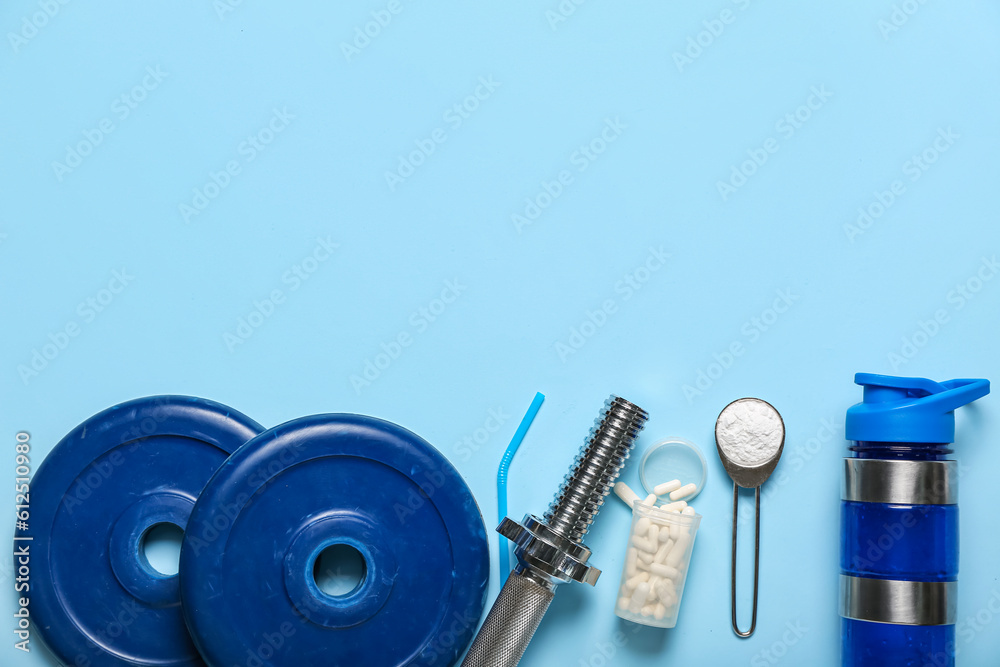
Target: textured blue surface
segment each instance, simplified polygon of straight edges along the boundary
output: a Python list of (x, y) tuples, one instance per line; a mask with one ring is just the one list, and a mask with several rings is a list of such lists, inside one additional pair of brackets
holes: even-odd
[(955, 505), (900, 505), (877, 503), (842, 502), (841, 526), (843, 531), (841, 549), (841, 570), (846, 575), (901, 580), (926, 581), (953, 581), (958, 578), (959, 540), (959, 507)]
[[(956, 663), (956, 627), (951, 625), (919, 627), (913, 626), (901, 626), (843, 619), (843, 631), (845, 639), (844, 667), (947, 667)], [(970, 660), (968, 664), (980, 664)]]
[[(264, 432), (231, 457), (206, 486), (188, 524), (180, 561), (181, 600), (195, 642), (210, 667), (249, 663), (269, 665), (316, 664), (368, 665), (372, 667), (453, 664), (470, 643), (485, 605), (490, 568), (487, 536), (479, 508), (458, 472), (421, 438), (394, 424), (358, 415), (317, 415), (297, 419)], [(339, 543), (358, 550), (366, 565), (365, 575), (353, 590), (334, 597), (320, 590), (314, 577), (320, 552)]]
[[(842, 502), (841, 572), (846, 575), (883, 579), (918, 581), (956, 581), (959, 573), (959, 510), (957, 505), (895, 505), (879, 503)], [(914, 627), (843, 619), (843, 667), (923, 667), (930, 664), (946, 667), (954, 666), (956, 657), (955, 625)]]
[[(8, 443), (2, 484), (12, 483), (14, 433), (30, 431), (34, 465), (68, 430), (110, 404), (155, 393), (193, 393), (236, 406), (268, 427), (309, 413), (356, 412), (389, 419), (420, 434), (452, 459), (490, 518), (495, 515), (496, 468), (529, 395), (541, 390), (548, 399), (511, 468), (511, 514), (545, 510), (607, 394), (616, 392), (652, 413), (636, 454), (661, 437), (678, 434), (700, 445), (709, 460), (708, 480), (695, 505), (703, 517), (677, 629), (635, 632), (612, 614), (629, 521), (627, 508), (610, 500), (587, 539), (605, 575), (595, 588), (564, 587), (525, 657), (524, 667), (596, 665), (613, 651), (613, 664), (629, 667), (698, 659), (710, 664), (839, 665), (839, 490), (845, 409), (859, 400), (855, 371), (935, 377), (1000, 377), (997, 192), (1000, 152), (1000, 10), (994, 2), (848, 2), (583, 3), (562, 23), (546, 16), (560, 4), (409, 2), (350, 59), (342, 49), (390, 0), (355, 3), (240, 3), (220, 15), (217, 3), (68, 2), (16, 50), (9, 42), (40, 9), (37, 0), (15, 0), (0, 7), (0, 137), (0, 304), (6, 325), (0, 360), (0, 431)], [(729, 627), (730, 482), (713, 452), (713, 423), (724, 404), (754, 394), (777, 406), (789, 430), (782, 460), (763, 492), (760, 621), (754, 639), (737, 641)], [(997, 401), (990, 395), (958, 414), (962, 542), (958, 638), (963, 664), (989, 665), (1000, 652), (1000, 534), (994, 529), (1000, 500)], [(56, 166), (106, 119), (114, 129), (68, 174)], [(435, 150), (400, 184), (385, 177), (430, 139)], [(41, 651), (23, 656), (6, 636), (0, 662), (29, 667), (52, 664)], [(186, 223), (180, 205), (204, 205), (205, 190), (218, 195)], [(13, 624), (14, 594), (0, 597), (0, 617)], [(0, 532), (13, 533), (13, 509), (0, 513)], [(0, 561), (2, 586), (12, 586), (12, 563)], [(750, 586), (742, 586), (739, 609), (749, 611)], [(624, 478), (638, 487), (634, 458)]]
[(114, 667), (137, 664), (158, 664), (167, 667), (200, 667), (204, 665), (189, 636), (181, 613), (178, 577), (159, 574), (142, 558), (144, 534), (153, 526), (168, 522), (184, 530), (202, 488), (232, 452), (263, 430), (260, 425), (228, 407), (207, 400), (182, 396), (157, 396), (130, 401), (102, 411), (75, 428), (57, 446), (33, 480), (30, 523), (35, 530), (20, 530), (14, 549), (20, 566), (27, 548), (32, 574), (26, 575), (28, 606), (49, 648), (66, 664)]

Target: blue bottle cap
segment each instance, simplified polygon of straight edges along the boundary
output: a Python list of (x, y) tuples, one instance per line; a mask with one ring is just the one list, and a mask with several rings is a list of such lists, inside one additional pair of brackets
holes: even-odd
[(857, 373), (854, 382), (864, 387), (863, 401), (848, 409), (846, 421), (846, 438), (852, 441), (875, 442), (954, 443), (955, 427), (954, 410), (988, 394), (991, 388), (987, 379), (956, 379), (939, 383), (925, 378), (902, 377), (863, 373)]

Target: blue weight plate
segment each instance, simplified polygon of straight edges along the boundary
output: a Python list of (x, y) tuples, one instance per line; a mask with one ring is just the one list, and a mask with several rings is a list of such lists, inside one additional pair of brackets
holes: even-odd
[[(181, 551), (181, 589), (184, 612), (196, 644), (210, 667), (282, 667), (290, 665), (332, 665), (376, 667), (415, 665), (451, 666), (469, 645), (484, 608), (489, 572), (488, 544), (482, 517), (470, 490), (450, 463), (428, 443), (402, 427), (370, 417), (341, 414), (304, 417), (264, 432), (234, 454), (206, 486), (193, 512)], [(337, 591), (321, 587), (320, 554), (331, 548), (349, 551), (364, 564), (356, 571), (356, 588)]]
[(196, 667), (204, 665), (185, 627), (181, 611), (178, 576), (165, 576), (152, 568), (141, 547), (148, 531), (159, 524), (173, 524), (184, 530), (202, 488), (231, 453), (264, 429), (238, 412), (209, 400), (180, 396), (156, 396), (130, 401), (105, 410), (80, 425), (58, 443), (36, 472), (32, 481), (29, 529), (16, 535), (32, 539), (15, 542), (15, 553), (26, 544), (32, 554), (29, 599), (34, 628), (59, 661), (66, 665), (96, 667), (144, 666), (169, 667)]

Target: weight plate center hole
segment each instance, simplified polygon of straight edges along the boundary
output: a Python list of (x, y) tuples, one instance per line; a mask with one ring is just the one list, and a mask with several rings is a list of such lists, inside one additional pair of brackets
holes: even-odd
[(315, 582), (320, 591), (332, 597), (345, 597), (353, 593), (364, 583), (368, 568), (364, 556), (355, 548), (346, 544), (335, 544), (326, 548), (317, 556), (313, 570)]
[(162, 523), (152, 526), (143, 537), (140, 547), (140, 558), (148, 568), (158, 575), (170, 577), (178, 574), (180, 553), (184, 534), (180, 526), (172, 523)]

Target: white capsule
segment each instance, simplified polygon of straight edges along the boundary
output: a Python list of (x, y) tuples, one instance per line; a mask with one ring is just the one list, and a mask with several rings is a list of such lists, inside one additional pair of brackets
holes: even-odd
[(683, 509), (687, 507), (686, 501), (677, 501), (662, 505), (661, 504), (660, 509), (670, 512), (675, 512), (680, 513)]
[(654, 494), (649, 494), (642, 502), (642, 504), (650, 507), (654, 507), (658, 497)]
[(647, 538), (650, 543), (654, 545), (657, 544), (659, 536), (659, 527), (655, 524), (651, 523), (648, 529)]
[(637, 569), (638, 549), (631, 547), (627, 549), (626, 560), (626, 572), (629, 577), (636, 575)]
[(631, 508), (633, 507), (635, 501), (639, 499), (639, 497), (625, 482), (619, 481), (613, 487), (614, 492), (625, 504)]
[(655, 614), (656, 604), (647, 604), (641, 610), (641, 614), (644, 616), (651, 617)]
[(672, 608), (678, 603), (679, 599), (675, 591), (671, 590), (667, 592), (666, 596), (660, 598), (660, 602), (665, 605), (665, 607), (673, 609)]
[(648, 565), (654, 562), (654, 554), (646, 551), (639, 551), (639, 562)]
[(668, 494), (677, 489), (681, 488), (682, 484), (680, 480), (677, 479), (657, 485), (652, 491), (658, 496)]
[(650, 554), (655, 554), (657, 550), (657, 547), (655, 543), (650, 543), (649, 540), (638, 535), (633, 535), (631, 543), (642, 552), (646, 552)]
[(671, 540), (672, 539), (675, 541), (679, 539), (682, 531), (682, 527), (678, 524), (671, 524), (669, 531)]
[(661, 602), (656, 604), (653, 615), (656, 620), (663, 620), (666, 614), (666, 606)]
[(662, 543), (653, 558), (653, 562), (659, 563), (663, 563), (672, 549), (674, 545), (674, 541), (668, 539), (668, 542)]
[(645, 537), (648, 531), (648, 528), (651, 523), (650, 519), (646, 517), (642, 517), (636, 521), (635, 527), (633, 533), (639, 536)]
[(655, 562), (650, 565), (651, 572), (657, 576), (671, 579), (675, 579), (679, 577), (680, 573), (678, 569), (672, 566)]
[(658, 580), (656, 584), (656, 594), (659, 600), (665, 604), (668, 603), (675, 590), (675, 586), (671, 580), (667, 579), (668, 580)]
[(638, 585), (630, 600), (629, 611), (635, 614), (638, 614), (646, 603), (649, 594), (650, 586), (648, 582), (643, 582)]
[(665, 525), (666, 526), (661, 526), (658, 535), (658, 539), (661, 544), (667, 542), (671, 537), (671, 526)]
[(650, 577), (650, 573), (646, 572), (640, 572), (626, 581), (626, 585), (629, 589), (633, 589), (643, 582), (649, 581)]
[(681, 535), (677, 542), (668, 554), (664, 564), (674, 567), (678, 566), (685, 555), (691, 540), (690, 535), (686, 533)]
[(637, 571), (649, 571), (650, 566), (652, 562), (647, 562), (642, 559), (642, 557), (645, 552), (640, 552), (639, 557), (637, 561)]
[(630, 596), (628, 597), (620, 597), (617, 602), (617, 608), (623, 610), (627, 610), (630, 603)]
[(694, 516), (696, 513), (695, 509), (691, 506), (686, 506), (682, 511), (682, 515)]
[(669, 497), (672, 501), (676, 501), (691, 495), (697, 491), (697, 485), (693, 483), (690, 483), (670, 492)]

